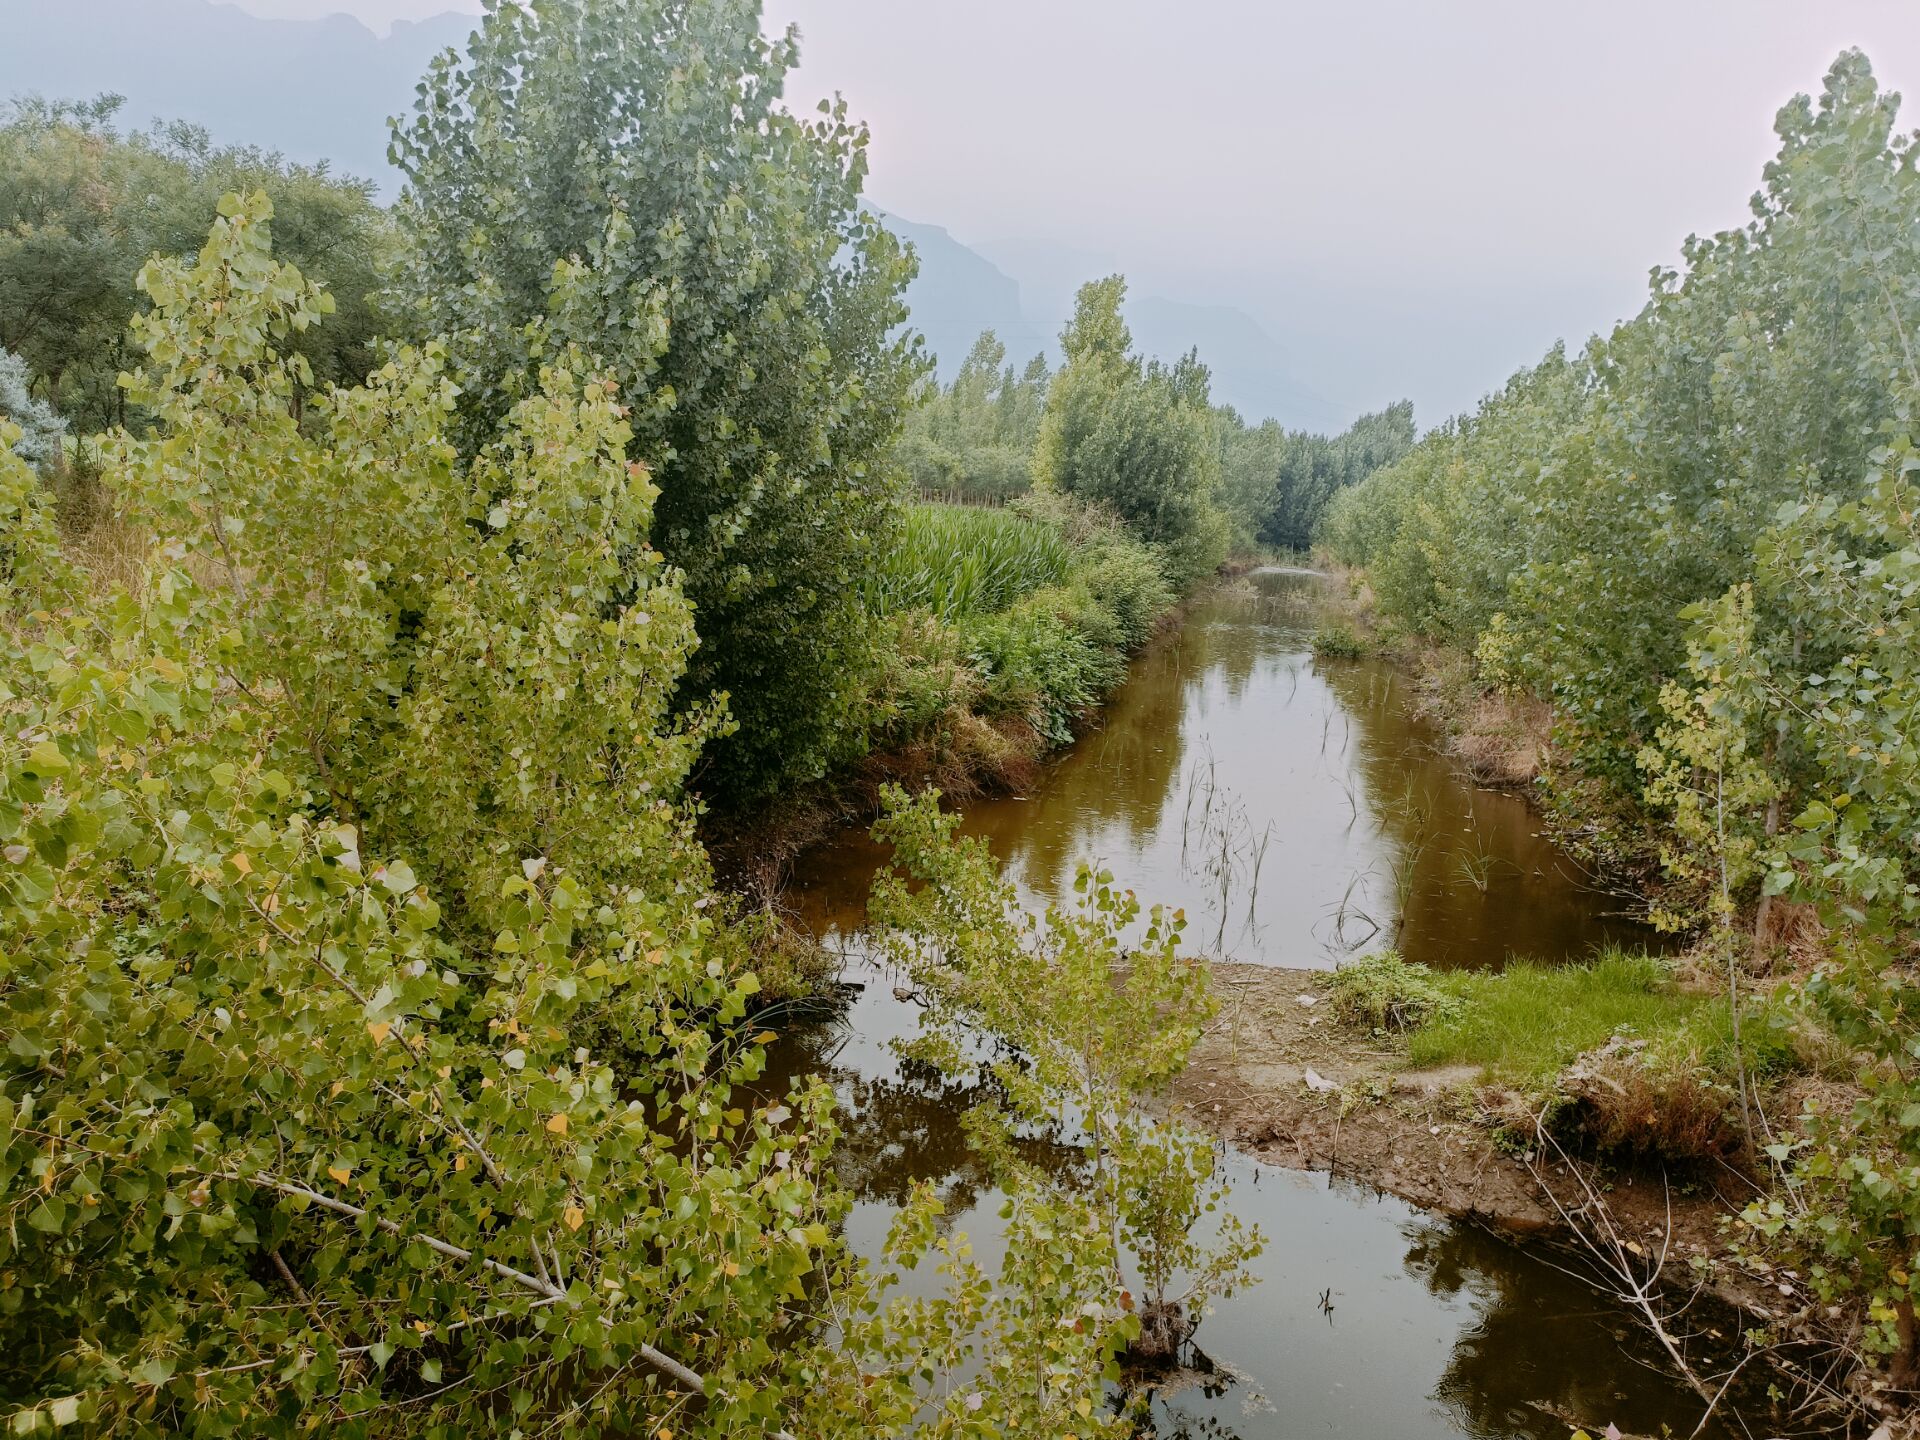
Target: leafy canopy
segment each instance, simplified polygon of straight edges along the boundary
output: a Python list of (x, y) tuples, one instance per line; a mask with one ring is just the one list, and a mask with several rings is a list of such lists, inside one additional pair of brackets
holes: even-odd
[(765, 797), (781, 781), (814, 778), (847, 750), (851, 703), (873, 661), (873, 627), (858, 602), (858, 583), (890, 526), (898, 487), (887, 458), (919, 366), (915, 346), (897, 335), (911, 263), (890, 235), (858, 208), (868, 137), (836, 100), (815, 121), (795, 118), (779, 99), (797, 55), (796, 37), (762, 38), (758, 3), (654, 0), (543, 0), (490, 7), (465, 58), (448, 53), (428, 73), (411, 119), (395, 125), (392, 155), (408, 181), (397, 211), (406, 249), (396, 288), (404, 322), (418, 337), (444, 336), (460, 396), (462, 448), (470, 454), (537, 381), (555, 347), (578, 346), (608, 368), (630, 409), (628, 455), (649, 465), (659, 489), (653, 536), (697, 607), (702, 642), (683, 687), (692, 702), (726, 694), (741, 730), (713, 751), (715, 787), (733, 802)]

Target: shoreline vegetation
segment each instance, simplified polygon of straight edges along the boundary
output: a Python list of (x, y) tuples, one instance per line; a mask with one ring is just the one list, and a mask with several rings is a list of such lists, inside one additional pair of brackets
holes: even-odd
[[(904, 307), (913, 256), (861, 203), (870, 137), (841, 100), (787, 110), (799, 34), (762, 35), (758, 6), (546, 0), (487, 8), (462, 55), (437, 57), (392, 136), (400, 199), (178, 126), (121, 134), (114, 100), (13, 104), (0, 117), (0, 303), (32, 318), (0, 354), (0, 1209), (0, 1416), (10, 1433), (446, 1435), (511, 1425), (541, 1435), (1127, 1437), (1155, 1368), (1177, 1360), (1210, 1300), (1248, 1283), (1265, 1238), (1226, 1215), (1211, 1133), (1468, 1214), (1561, 1228), (1711, 1410), (1721, 1400), (1676, 1334), (1686, 1286), (1715, 1284), (1756, 1318), (1738, 1363), (1791, 1378), (1822, 1417), (1912, 1430), (1920, 1379), (1920, 446), (1920, 154), (1857, 51), (1786, 108), (1749, 226), (1689, 243), (1637, 316), (1574, 356), (1559, 346), (1469, 415), (1420, 436), (1404, 403), (1314, 436), (1217, 406), (1203, 357), (1140, 354), (1116, 274), (1080, 288), (1058, 367), (1013, 364), (991, 334), (942, 386)], [(1562, 841), (1628, 876), (1686, 952), (1439, 974), (1380, 950), (1324, 976), (1199, 961), (1175, 912), (1083, 863), (1070, 898), (1038, 915), (935, 795), (1020, 783), (1092, 721), (1133, 657), (1238, 555), (1316, 546), (1342, 599), (1313, 644), (1326, 665), (1380, 650), (1418, 671), (1420, 703), (1477, 778), (1527, 791)], [(849, 810), (895, 851), (874, 892), (874, 933), (922, 1012), (901, 1052), (954, 1095), (967, 1161), (1005, 1197), (1003, 1244), (984, 1260), (950, 1234), (937, 1185), (912, 1185), (877, 1256), (854, 1248), (832, 1085), (808, 1074), (769, 1094), (767, 1003), (818, 987), (824, 957), (774, 905), (792, 849)], [(1067, 1114), (1059, 1167), (1027, 1164), (1018, 1138)]]
[[(1779, 146), (1747, 227), (1689, 241), (1681, 268), (1657, 273), (1644, 310), (1576, 355), (1559, 346), (1479, 407), (1333, 499), (1317, 540), (1347, 574), (1354, 619), (1328, 630), (1327, 655), (1375, 646), (1413, 658), (1453, 749), (1480, 772), (1529, 786), (1559, 838), (1637, 878), (1657, 924), (1693, 939), (1662, 985), (1670, 1003), (1568, 1061), (1534, 1091), (1544, 1113), (1572, 1122), (1587, 1150), (1744, 1171), (1753, 1193), (1729, 1218), (1722, 1253), (1778, 1279), (1758, 1354), (1787, 1335), (1821, 1349), (1829, 1402), (1891, 1427), (1920, 1387), (1920, 1086), (1911, 1069), (1920, 873), (1915, 863), (1919, 624), (1914, 431), (1920, 380), (1909, 338), (1920, 321), (1920, 173), (1863, 55), (1848, 51), (1833, 65), (1823, 93), (1779, 112)], [(1410, 1052), (1492, 1060), (1489, 1047), (1527, 1054), (1534, 1006), (1510, 1003), (1537, 983), (1526, 970), (1466, 987), (1375, 958), (1372, 982), (1405, 1006), (1466, 1006), (1474, 1021), (1422, 1018), (1404, 1040)], [(1596, 993), (1555, 1000), (1599, 1013), (1607, 964), (1584, 973)]]
[[(1222, 1193), (1210, 1145), (1137, 1109), (1184, 1061), (1198, 1018), (1133, 1046), (1140, 1008), (1198, 1017), (1213, 1003), (1162, 912), (1155, 970), (1108, 983), (1138, 900), (1093, 873), (1075, 914), (1027, 917), (989, 856), (887, 780), (1011, 778), (1072, 736), (1182, 596), (1414, 440), (1405, 406), (1330, 439), (1250, 426), (1212, 403), (1205, 364), (1136, 352), (1115, 275), (1082, 287), (1056, 372), (1023, 380), (1017, 447), (1026, 495), (992, 508), (910, 504), (902, 426), (944, 404), (902, 301), (912, 257), (860, 202), (868, 134), (839, 101), (804, 119), (781, 102), (798, 37), (761, 35), (757, 7), (551, 0), (489, 8), (461, 56), (437, 57), (392, 138), (403, 194), (383, 211), (366, 187), (176, 127), (123, 134), (114, 102), (21, 104), (0, 113), (0, 294), (42, 297), (0, 367), (0, 1201), (0, 1406), (9, 1433), (449, 1435), (511, 1423), (549, 1436), (807, 1434), (1128, 1435), (1108, 1388), (1123, 1359), (1164, 1367), (1263, 1242), (1199, 1224)], [(902, 1195), (880, 1255), (855, 1248), (832, 1087), (802, 1075), (766, 1094), (769, 997), (817, 984), (820, 949), (721, 883), (700, 829), (848, 782), (876, 796), (921, 889), (896, 889), (890, 937), (930, 1001), (922, 1054), (1032, 1123), (1070, 1107), (1089, 1121), (1061, 1171), (1026, 1167), (984, 1102), (956, 1129), (1008, 1202), (1004, 1253), (978, 1260), (947, 1234), (931, 1180)], [(983, 1023), (1038, 1063), (969, 1076), (947, 1033)], [(944, 1277), (934, 1298), (892, 1289), (914, 1268)]]

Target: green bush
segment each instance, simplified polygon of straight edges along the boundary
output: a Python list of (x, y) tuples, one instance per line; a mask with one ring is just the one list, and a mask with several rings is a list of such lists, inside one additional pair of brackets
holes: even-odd
[(1095, 702), (1113, 674), (1114, 658), (1101, 652), (1069, 618), (1061, 602), (1061, 592), (1047, 590), (1008, 610), (971, 622), (965, 632), (983, 680), (982, 711), (991, 716), (1016, 715), (1025, 719), (1053, 745), (1071, 741), (1075, 720)]
[(1342, 623), (1328, 623), (1319, 627), (1311, 638), (1311, 648), (1318, 657), (1352, 660), (1363, 658), (1367, 652), (1367, 644), (1352, 626)]
[(1449, 1019), (1460, 1010), (1459, 1002), (1424, 964), (1407, 962), (1395, 951), (1383, 951), (1367, 955), (1338, 968), (1327, 981), (1336, 1013), (1344, 1019), (1378, 1030), (1409, 1031), (1426, 1024)]

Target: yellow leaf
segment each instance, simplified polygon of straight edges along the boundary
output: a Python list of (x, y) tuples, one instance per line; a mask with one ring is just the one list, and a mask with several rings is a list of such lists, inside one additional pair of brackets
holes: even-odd
[(583, 1224), (585, 1218), (583, 1209), (577, 1206), (567, 1206), (562, 1213), (562, 1218), (569, 1230), (577, 1232)]
[(366, 1029), (377, 1045), (383, 1044), (388, 1037), (392, 1029), (391, 1022), (381, 1021), (367, 1024)]
[(436, 1072), (439, 1078), (446, 1079), (450, 1077), (452, 1067), (449, 1063), (438, 1068)]
[(244, 876), (251, 873), (253, 867), (248, 856), (242, 851), (237, 851), (228, 857), (228, 862), (238, 874)]
[(771, 1044), (777, 1037), (777, 1033), (769, 1030), (760, 1032), (753, 1037), (752, 1043), (759, 1045)]
[(568, 1116), (564, 1113), (555, 1113), (546, 1123), (546, 1129), (553, 1133), (563, 1135), (567, 1133), (569, 1126)]
[(457, 1173), (465, 1170), (468, 1161), (463, 1153), (455, 1157), (454, 1169)]
[(649, 964), (657, 966), (663, 964), (666, 958), (664, 950), (656, 949), (647, 954), (645, 958)]
[(345, 1184), (351, 1179), (351, 1168), (346, 1166), (330, 1166), (327, 1171), (328, 1175), (338, 1183)]
[(337, 1097), (344, 1089), (344, 1081), (336, 1080), (331, 1087), (331, 1095)]
[(740, 1271), (740, 1267), (737, 1262), (728, 1259), (722, 1267), (725, 1274), (730, 1278), (739, 1276)]

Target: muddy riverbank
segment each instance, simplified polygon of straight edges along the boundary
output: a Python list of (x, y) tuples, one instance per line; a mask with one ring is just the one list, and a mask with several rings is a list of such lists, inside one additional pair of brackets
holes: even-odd
[[(1400, 1044), (1341, 1021), (1332, 1014), (1322, 972), (1224, 964), (1213, 969), (1222, 1012), (1203, 1036), (1170, 1099), (1176, 1113), (1263, 1161), (1292, 1168), (1327, 1172), (1385, 1191), (1427, 1210), (1526, 1236), (1565, 1231), (1564, 1215), (1544, 1189), (1566, 1170), (1529, 1141), (1530, 1110), (1522, 1096), (1483, 1082), (1478, 1066), (1411, 1068)], [(1658, 1240), (1670, 1221), (1679, 1259), (1719, 1257), (1724, 1249), (1723, 1223), (1757, 1193), (1753, 1180), (1725, 1166), (1689, 1173), (1663, 1188), (1658, 1173), (1609, 1172), (1609, 1204), (1636, 1234)], [(1737, 1272), (1724, 1272), (1728, 1299), (1749, 1298)], [(1571, 1181), (1555, 1190), (1563, 1204), (1573, 1203)]]

